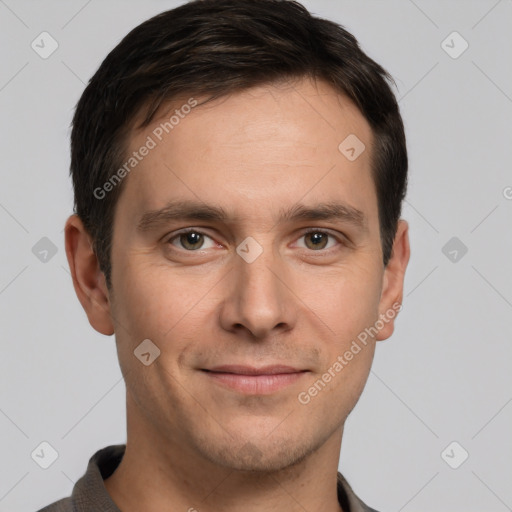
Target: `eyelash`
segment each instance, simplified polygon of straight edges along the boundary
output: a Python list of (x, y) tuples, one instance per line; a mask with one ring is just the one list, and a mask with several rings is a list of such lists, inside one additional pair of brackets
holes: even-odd
[[(319, 233), (335, 239), (339, 244), (341, 246), (346, 246), (347, 242), (343, 240), (343, 236), (337, 236), (330, 232), (317, 228), (308, 228), (304, 231), (303, 231), (299, 237), (299, 239), (304, 237), (312, 233)], [(177, 239), (182, 235), (185, 235), (189, 233), (195, 233), (209, 238), (213, 240), (213, 238), (207, 234), (198, 229), (194, 228), (186, 228), (181, 231), (175, 234), (167, 240), (167, 244), (173, 246), (172, 242)], [(332, 247), (327, 249), (311, 250), (307, 248), (303, 248), (309, 252), (314, 253), (328, 253), (336, 249), (336, 247)], [(204, 249), (191, 250), (176, 248), (176, 250), (190, 253), (199, 252)]]

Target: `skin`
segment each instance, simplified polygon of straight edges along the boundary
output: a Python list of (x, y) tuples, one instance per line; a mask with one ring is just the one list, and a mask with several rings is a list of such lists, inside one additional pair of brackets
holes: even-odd
[[(402, 300), (404, 275), (410, 254), (407, 223), (400, 219), (391, 260), (383, 267), (375, 187), (369, 170), (373, 132), (355, 105), (321, 81), (302, 80), (293, 84), (259, 87), (195, 107), (128, 175), (115, 212), (112, 257), (112, 290), (108, 290), (82, 223), (74, 214), (66, 221), (66, 249), (76, 292), (93, 328), (107, 336), (115, 333), (119, 359), (127, 390), (127, 450), (119, 467), (104, 485), (122, 512), (136, 511), (187, 510), (204, 512), (339, 511), (336, 483), (344, 422), (361, 395), (370, 370), (377, 341), (386, 339), (393, 333), (393, 319), (305, 406), (296, 398), (322, 376), (361, 333)], [(270, 395), (248, 395), (217, 385), (202, 369), (223, 364), (286, 364), (306, 371), (293, 384)], [(227, 221), (173, 219), (143, 233), (136, 228), (143, 214), (162, 208), (172, 199), (188, 199), (222, 207), (230, 214)], [(278, 221), (280, 211), (300, 203), (309, 206), (332, 201), (341, 202), (365, 213), (366, 230), (339, 219)], [(356, 134), (367, 148), (355, 161), (349, 161), (337, 147), (350, 134)], [(143, 365), (132, 353), (144, 339), (150, 339), (162, 351), (150, 366)], [(258, 242), (264, 252), (250, 264), (236, 253), (237, 246), (249, 235)], [(157, 119), (149, 128), (131, 133), (130, 152), (139, 148), (163, 119)], [(190, 226), (204, 234), (202, 248), (196, 248), (175, 233)], [(304, 229), (315, 228), (329, 233), (317, 249)]]

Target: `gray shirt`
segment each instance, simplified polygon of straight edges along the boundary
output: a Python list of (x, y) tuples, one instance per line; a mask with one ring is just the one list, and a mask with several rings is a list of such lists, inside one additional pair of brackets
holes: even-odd
[[(86, 472), (74, 485), (71, 496), (62, 499), (39, 510), (38, 512), (121, 512), (112, 499), (106, 489), (103, 480), (109, 477), (115, 470), (124, 455), (126, 444), (108, 446), (98, 451), (90, 458)], [(355, 494), (343, 476), (338, 471), (338, 500), (344, 512), (378, 512), (363, 503)]]

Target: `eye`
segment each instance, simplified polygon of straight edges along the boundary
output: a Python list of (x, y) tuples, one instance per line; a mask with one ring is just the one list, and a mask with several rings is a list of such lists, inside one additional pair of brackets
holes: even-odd
[[(341, 242), (332, 234), (328, 232), (316, 229), (310, 229), (300, 237), (299, 241), (300, 240), (305, 239), (305, 248), (310, 249), (314, 251), (318, 251), (326, 249), (332, 249), (336, 244), (336, 240), (340, 244)], [(329, 246), (329, 238), (331, 238), (331, 242), (335, 242)]]
[[(207, 249), (211, 248), (215, 246), (215, 242), (207, 235), (197, 230), (192, 228), (181, 232), (175, 235), (167, 241), (170, 244), (181, 249), (185, 249), (187, 251), (196, 251), (200, 249)], [(205, 247), (205, 239), (210, 239), (211, 243), (209, 247), (207, 244)]]
[[(209, 236), (202, 232), (194, 228), (188, 228), (172, 236), (167, 243), (179, 249), (189, 252), (196, 252), (202, 249), (203, 250), (211, 249), (217, 245), (215, 241)], [(337, 245), (344, 245), (340, 238), (329, 232), (319, 229), (311, 228), (300, 236), (298, 247), (317, 252), (326, 251), (333, 248)], [(299, 242), (304, 240), (303, 245)]]

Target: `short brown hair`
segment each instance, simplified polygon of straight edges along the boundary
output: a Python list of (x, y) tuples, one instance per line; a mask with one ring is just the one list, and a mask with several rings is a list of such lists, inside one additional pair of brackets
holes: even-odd
[(395, 83), (390, 75), (362, 51), (355, 37), (337, 23), (313, 16), (298, 2), (290, 0), (195, 0), (153, 17), (135, 28), (110, 52), (89, 82), (77, 104), (72, 124), (71, 143), (71, 169), (75, 198), (75, 210), (91, 237), (100, 267), (110, 288), (111, 266), (110, 256), (115, 208), (124, 183), (115, 187), (104, 198), (98, 198), (94, 191), (108, 181), (125, 161), (130, 130), (137, 115), (142, 112), (140, 128), (148, 125), (162, 105), (180, 96), (207, 95), (211, 99), (257, 86), (305, 77), (321, 79), (353, 101), (371, 126), (374, 137), (374, 149), (372, 153), (372, 172), (377, 194), (384, 266), (389, 260), (406, 189), (408, 163), (404, 128), (397, 102), (388, 82)]

